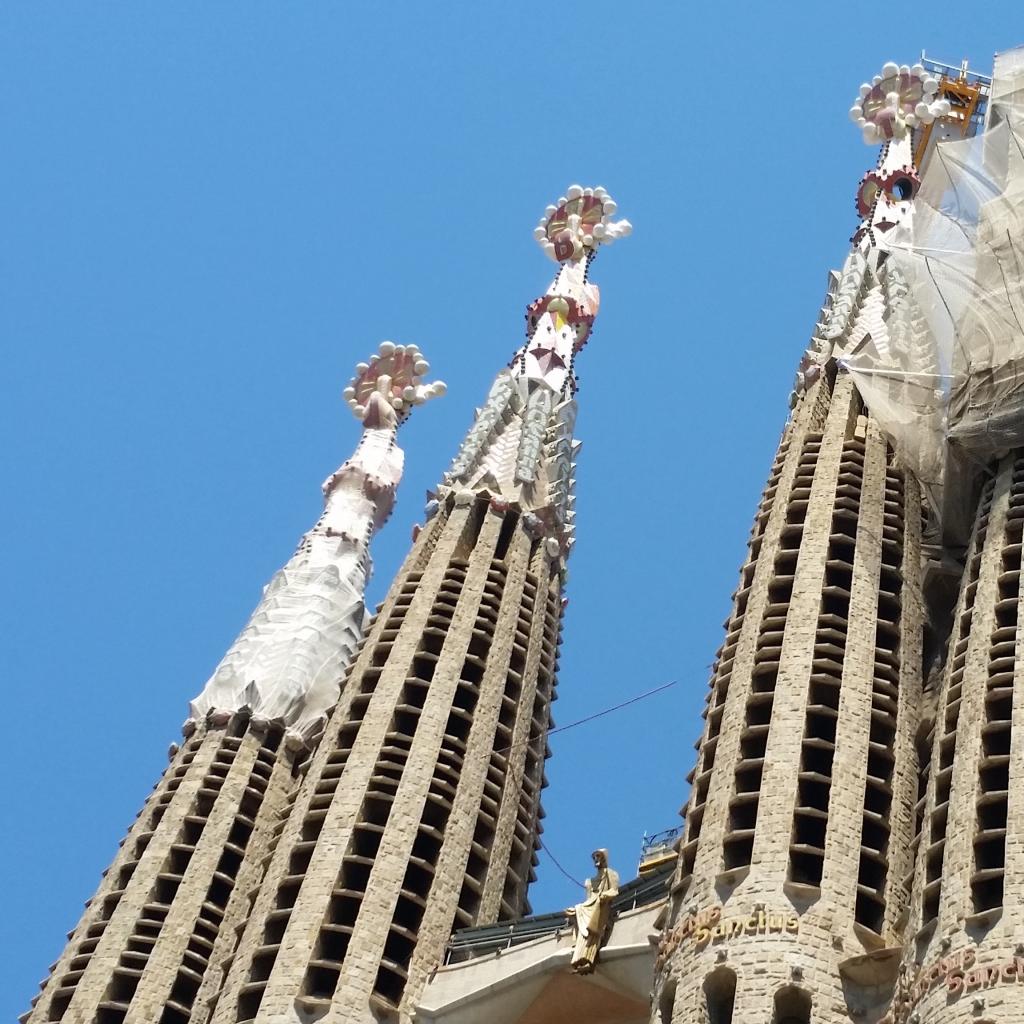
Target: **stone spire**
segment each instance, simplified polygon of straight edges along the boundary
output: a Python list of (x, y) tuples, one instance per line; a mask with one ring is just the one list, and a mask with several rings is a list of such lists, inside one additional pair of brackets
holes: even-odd
[(832, 359), (852, 376), (860, 394), (868, 403), (889, 444), (899, 452), (903, 465), (915, 474), (928, 507), (938, 508), (943, 470), (940, 438), (944, 423), (937, 390), (941, 382), (940, 367), (926, 338), (927, 325), (898, 260), (891, 258), (893, 251), (904, 245), (914, 223), (915, 201), (921, 182), (915, 159), (921, 131), (949, 113), (949, 101), (937, 98), (938, 81), (920, 65), (901, 67), (890, 61), (870, 83), (864, 83), (850, 114), (869, 145), (882, 144), (875, 167), (863, 174), (857, 189), (856, 206), (859, 222), (851, 240), (852, 246), (841, 270), (830, 274), (828, 293), (808, 349), (799, 366), (791, 404), (813, 383)]
[(911, 201), (919, 190), (920, 180), (914, 158), (914, 128), (930, 125), (950, 112), (949, 100), (935, 98), (939, 82), (920, 65), (901, 67), (890, 61), (872, 81), (861, 86), (859, 99), (850, 110), (851, 119), (861, 127), (865, 142), (870, 145), (883, 144), (876, 167), (864, 175), (858, 188), (857, 209), (863, 221), (854, 237), (855, 245), (861, 242), (887, 251), (887, 242), (896, 227), (909, 225), (914, 210)]
[(791, 414), (755, 518), (723, 645), (715, 662), (665, 931), (659, 951), (654, 1020), (666, 1024), (749, 1020), (825, 1024), (878, 1019), (885, 1012), (899, 966), (908, 901), (917, 771), (915, 740), (921, 709), (922, 630), (920, 504), (918, 481), (897, 460), (876, 414), (845, 362), (847, 355), (891, 342), (898, 286), (886, 276), (883, 243), (896, 220), (909, 216), (913, 187), (905, 195), (897, 179), (912, 175), (906, 127), (931, 89), (914, 70), (889, 65), (863, 92), (859, 109), (866, 131), (889, 140), (876, 172), (860, 185), (862, 224), (842, 273), (835, 276), (811, 347), (801, 367)]
[(182, 747), (172, 746), (171, 763), (149, 797), (23, 1022), (42, 1024), (191, 1024), (204, 1018), (221, 982), (223, 962), (231, 953), (297, 786), (296, 765), (323, 727), (324, 718), (339, 698), (342, 677), (362, 633), (364, 588), (370, 572), (369, 541), (391, 511), (402, 470), (402, 453), (396, 443), (397, 426), (413, 407), (444, 391), (443, 383), (423, 384), (428, 367), (414, 346), (400, 347), (385, 341), (369, 363), (360, 364), (345, 396), (364, 429), (356, 451), (324, 484), (325, 511), (286, 566), (271, 580), (252, 618), (192, 706)]
[(1024, 672), (1020, 644), (1022, 551), (1024, 543), (1024, 451), (1017, 449), (990, 464), (991, 473), (981, 490), (937, 698), (928, 756), (922, 757), (915, 839), (917, 861), (904, 962), (891, 1015), (882, 1024), (963, 1024), (981, 1019), (1012, 1021), (1024, 1019), (1024, 857), (1024, 813), (1020, 797), (1024, 789)]
[[(965, 1024), (970, 1021), (1015, 1021), (1024, 1019), (1024, 655), (1021, 580), (1024, 546), (1024, 413), (1021, 402), (1022, 335), (1019, 318), (1022, 272), (1020, 241), (1024, 224), (1024, 138), (1019, 117), (1024, 110), (1024, 49), (996, 56), (986, 127), (973, 141), (948, 143), (942, 152), (938, 192), (958, 198), (945, 206), (957, 239), (935, 260), (932, 238), (921, 239), (922, 253), (944, 296), (961, 295), (949, 409), (951, 450), (969, 454), (978, 482), (963, 489), (962, 505), (970, 510), (965, 561), (941, 673), (937, 673), (934, 716), (928, 740), (931, 757), (924, 757), (916, 816), (917, 861), (903, 969), (888, 1024)], [(963, 90), (966, 68), (955, 85)]]
[(372, 570), (369, 542), (391, 513), (405, 460), (397, 441), (398, 427), (415, 406), (445, 392), (444, 382), (423, 383), (429, 366), (415, 345), (400, 346), (386, 340), (367, 363), (360, 363), (343, 396), (364, 428), (354, 454), (323, 483), (325, 506), (319, 521), (302, 538), (294, 555), (270, 581), (249, 621), (190, 708), (186, 734), (210, 714), (224, 722), (244, 708), (255, 718), (283, 723), (298, 743), (321, 731), (324, 717), (338, 700), (340, 682), (363, 633), (365, 587)]
[(498, 375), (478, 416), (445, 477), (438, 494), (466, 490), (495, 498), (526, 514), (529, 527), (549, 534), (551, 552), (567, 552), (573, 543), (575, 442), (573, 436), (576, 408), (575, 360), (587, 341), (601, 302), (598, 286), (587, 281), (589, 268), (599, 246), (631, 233), (628, 220), (612, 221), (617, 205), (602, 187), (584, 189), (574, 184), (557, 203), (549, 206), (534, 233), (545, 252), (559, 264), (559, 271), (545, 294), (529, 305), (526, 314), (526, 339), (505, 370)]
[(561, 267), (549, 291), (528, 308), (526, 342), (495, 383), (457, 457), (427, 508), (428, 518), (367, 634), (287, 821), (212, 1014), (216, 1024), (318, 1021), (335, 1024), (411, 1018), (418, 997), (454, 928), (521, 915), (541, 830), (540, 801), (560, 638), (564, 558), (572, 541), (573, 367), (597, 312), (597, 290), (586, 278), (596, 247), (629, 231), (627, 222), (612, 223), (614, 205), (603, 189), (573, 188), (549, 209), (536, 234)]
[(796, 384), (796, 395), (816, 379), (820, 368), (828, 359), (860, 352), (865, 344), (889, 353), (887, 311), (868, 299), (882, 300), (882, 289), (878, 279), (892, 269), (881, 269), (897, 228), (909, 229), (920, 180), (914, 161), (913, 127), (931, 123), (949, 111), (948, 101), (934, 99), (938, 84), (919, 64), (912, 68), (889, 62), (870, 83), (861, 85), (859, 98), (850, 110), (850, 118), (861, 127), (867, 145), (882, 144), (875, 167), (864, 174), (857, 188), (856, 205), (859, 223), (851, 241), (853, 245), (841, 271), (830, 274), (829, 291), (807, 353), (802, 361)]

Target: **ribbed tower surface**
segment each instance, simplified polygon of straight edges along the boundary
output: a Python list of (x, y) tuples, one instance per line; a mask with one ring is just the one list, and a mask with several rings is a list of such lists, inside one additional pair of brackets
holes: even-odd
[[(936, 368), (920, 353), (920, 311), (885, 245), (893, 229), (911, 224), (917, 181), (911, 128), (949, 111), (924, 69), (887, 65), (872, 85), (865, 85), (854, 111), (869, 142), (885, 141), (876, 167), (862, 178), (857, 200), (862, 219), (842, 272), (833, 276), (825, 307), (798, 375), (792, 409), (753, 528), (748, 553), (712, 679), (666, 926), (661, 939), (653, 1020), (666, 1024), (877, 1024), (889, 1012), (903, 954), (911, 879), (918, 780), (917, 736), (922, 718), (922, 646), (925, 617), (921, 575), (922, 479), (935, 479), (934, 458), (898, 459), (892, 444), (894, 421), (933, 429), (916, 375), (934, 380)], [(879, 364), (896, 368), (884, 377), (870, 375)]]
[(215, 1021), (373, 1019), (369, 1010), (400, 1006), (410, 982), (421, 983), (436, 962), (453, 928), (516, 914), (522, 906), (533, 851), (560, 618), (559, 586), (541, 542), (526, 535), (513, 512), (496, 512), (482, 497), (458, 506), (450, 497), (422, 532), (376, 618), (281, 839), (219, 1002)]
[(428, 518), (366, 637), (285, 827), (215, 1009), (214, 1024), (409, 1020), (418, 994), (441, 957), (453, 928), (521, 915), (540, 831), (540, 801), (561, 621), (563, 561), (573, 541), (575, 361), (593, 322), (600, 297), (586, 275), (597, 245), (626, 232), (627, 222), (610, 222), (615, 205), (603, 190), (573, 188), (548, 213), (535, 233), (561, 267), (548, 292), (527, 309), (527, 341), (495, 382), (444, 482), (428, 505)]
[(362, 634), (365, 585), (370, 572), (369, 542), (391, 511), (402, 470), (402, 453), (395, 440), (398, 423), (412, 407), (443, 391), (443, 384), (422, 385), (419, 378), (428, 366), (419, 354), (384, 343), (370, 364), (360, 364), (348, 398), (364, 428), (355, 453), (324, 483), (325, 507), (322, 516), (267, 587), (251, 619), (193, 704), (184, 740), (137, 819), (31, 1009), (21, 1020), (26, 1024), (192, 1024), (206, 1020), (221, 983), (224, 965), (234, 949), (298, 785), (295, 768), (322, 731), (326, 714), (338, 699), (342, 677)]
[(262, 868), (294, 787), (290, 752), (281, 747), (283, 728), (253, 731), (246, 715), (219, 727), (201, 728), (180, 748), (134, 824), (54, 968), (31, 1012), (21, 1019), (32, 1024), (119, 1024), (124, 1021), (177, 1024), (202, 1018), (192, 1014), (215, 991), (221, 976), (216, 968), (236, 945), (235, 927), (244, 919), (250, 894), (262, 877)]
[(1017, 450), (993, 466), (978, 507), (938, 702), (930, 763), (926, 769), (926, 792), (920, 808), (921, 835), (910, 928), (917, 931), (893, 1016), (901, 1024), (911, 1019), (922, 1024), (1024, 1021), (1024, 670), (1018, 637), (1021, 624), (1020, 582), (1024, 520), (1024, 451)]
[(904, 885), (911, 872), (910, 846), (917, 785), (913, 739), (919, 718), (921, 617), (917, 605), (920, 507), (916, 484), (894, 466), (890, 450), (847, 376), (840, 374), (833, 386), (826, 374), (802, 398), (784, 435), (758, 512), (724, 644), (713, 676), (671, 905), (658, 960), (663, 965), (655, 1019), (683, 1024), (730, 1018), (738, 1022), (797, 1020), (844, 1024), (885, 1002), (885, 982), (894, 979), (899, 956), (899, 918), (905, 911)]

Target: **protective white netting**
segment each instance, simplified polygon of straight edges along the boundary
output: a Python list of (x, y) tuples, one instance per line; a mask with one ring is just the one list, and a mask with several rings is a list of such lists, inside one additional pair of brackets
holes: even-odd
[[(903, 461), (919, 477), (937, 514), (954, 517), (972, 471), (1000, 452), (1024, 444), (1024, 49), (997, 58), (987, 129), (973, 137), (937, 145), (923, 175), (911, 223), (900, 226), (887, 241), (888, 258), (871, 260), (870, 280), (861, 293), (860, 316), (868, 325), (840, 357)], [(870, 323), (872, 301), (878, 308), (877, 324)]]

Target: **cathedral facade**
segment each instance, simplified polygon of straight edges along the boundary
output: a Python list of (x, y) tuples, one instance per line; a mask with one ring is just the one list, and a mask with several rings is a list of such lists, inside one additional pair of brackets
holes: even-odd
[(364, 432), (355, 453), (324, 484), (325, 512), (266, 590), (252, 618), (191, 707), (183, 739), (26, 1016), (25, 1024), (368, 1024), (372, 1022), (684, 1024), (1016, 1024), (1024, 1020), (1024, 652), (1018, 642), (1024, 521), (1024, 52), (998, 56), (992, 78), (942, 64), (887, 65), (860, 92), (849, 114), (880, 155), (857, 187), (858, 226), (799, 366), (787, 421), (757, 512), (711, 680), (683, 824), (669, 851), (623, 882), (600, 849), (584, 900), (571, 910), (533, 916), (526, 898), (542, 830), (541, 793), (557, 671), (567, 559), (575, 539), (576, 367), (600, 306), (591, 266), (599, 249), (630, 231), (605, 189), (574, 186), (546, 210), (534, 235), (558, 269), (549, 290), (527, 307), (525, 342), (498, 376), (425, 511), (425, 521), (375, 617), (363, 615), (370, 540), (389, 515), (403, 467), (396, 431), (412, 408), (445, 391), (416, 347), (386, 343), (358, 369), (345, 395)]

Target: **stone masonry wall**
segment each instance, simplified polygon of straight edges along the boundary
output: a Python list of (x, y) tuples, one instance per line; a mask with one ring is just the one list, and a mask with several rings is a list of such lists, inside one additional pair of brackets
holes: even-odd
[(917, 771), (914, 743), (921, 692), (920, 505), (916, 484), (897, 469), (883, 437), (848, 379), (841, 373), (833, 387), (823, 378), (801, 400), (785, 433), (752, 532), (750, 550), (713, 678), (668, 920), (660, 943), (653, 1020), (677, 1024), (803, 1021), (825, 1024), (880, 1021), (888, 1007), (902, 943)]
[(1024, 1020), (1024, 664), (1024, 645), (1019, 644), (1022, 531), (1024, 524), (1024, 453), (1016, 450), (993, 467), (978, 508), (940, 693), (932, 747), (911, 918), (917, 940), (909, 945), (893, 1020), (916, 1024), (957, 1024)]
[(559, 580), (538, 541), (509, 506), (464, 492), (450, 496), (420, 535), (388, 593), (349, 675), (342, 697), (298, 795), (230, 969), (213, 1020), (217, 1023), (322, 1020), (326, 1023), (408, 1018), (419, 991), (440, 958), (453, 928), (522, 913), (536, 832), (560, 619)]
[(255, 732), (244, 717), (238, 716), (220, 728), (202, 727), (178, 751), (144, 807), (28, 1014), (21, 1018), (24, 1024), (181, 1024), (203, 1020), (208, 999), (219, 983), (223, 963), (237, 940), (235, 928), (243, 918), (295, 786), (289, 753), (279, 746), (280, 733)]

